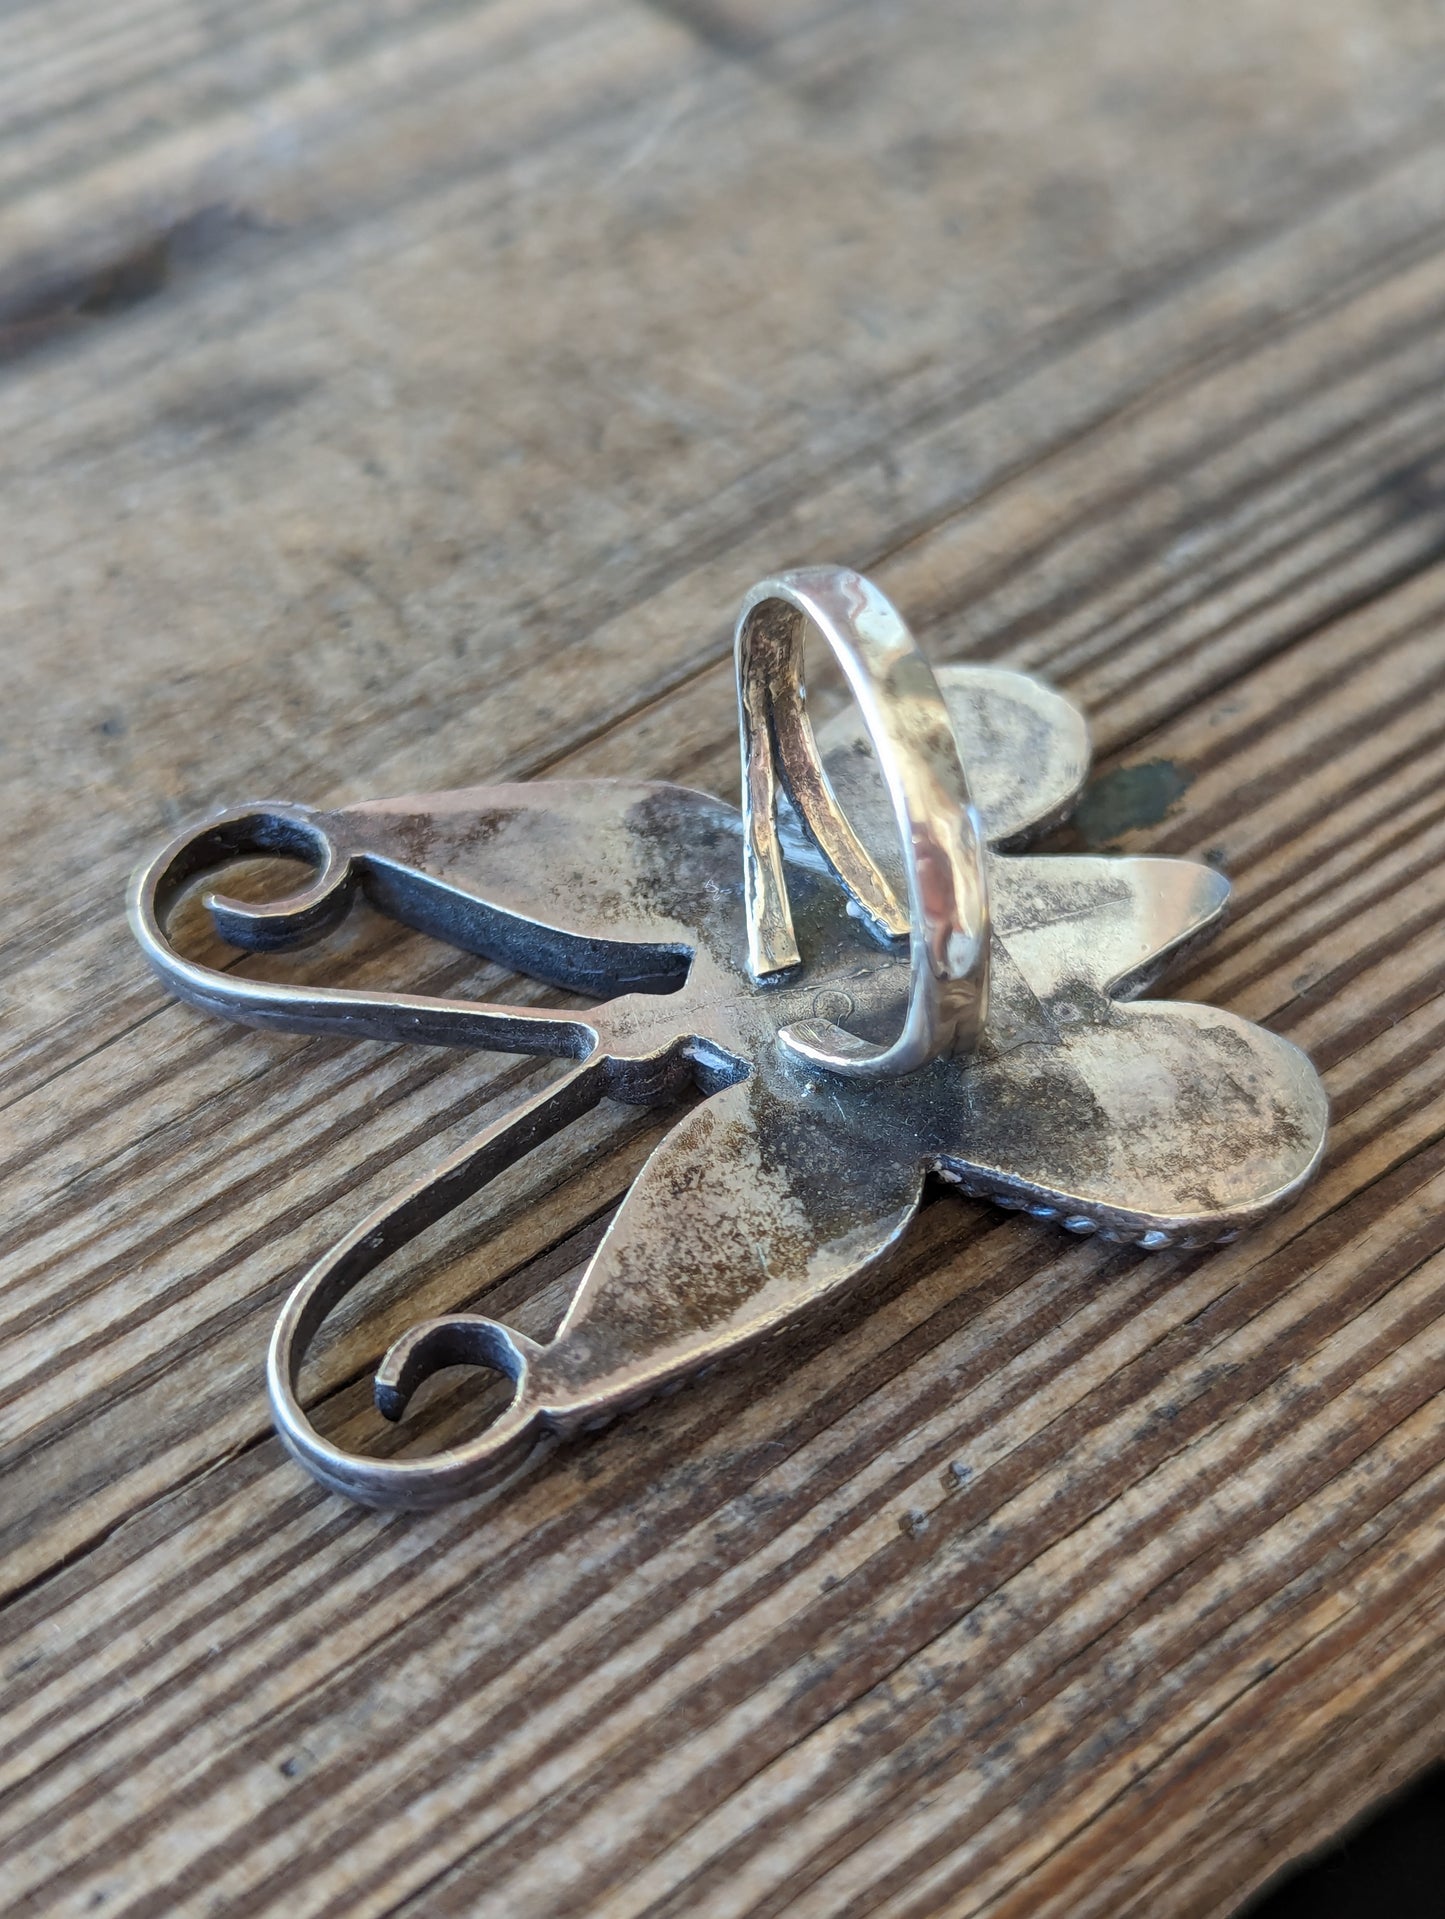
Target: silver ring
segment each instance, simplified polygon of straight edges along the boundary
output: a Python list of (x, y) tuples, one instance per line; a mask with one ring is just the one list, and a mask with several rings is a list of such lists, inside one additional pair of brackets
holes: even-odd
[[(911, 1072), (941, 1054), (971, 1050), (979, 1043), (987, 1010), (990, 930), (983, 827), (971, 802), (952, 724), (937, 680), (896, 609), (870, 581), (848, 569), (816, 566), (761, 581), (746, 596), (735, 639), (743, 760), (745, 897), (751, 971), (761, 981), (800, 965), (776, 824), (777, 792), (781, 781), (810, 835), (860, 909), (886, 938), (910, 937), (910, 986), (902, 1033), (888, 1046), (875, 1045), (824, 1019), (782, 1028), (779, 1041), (809, 1064), (852, 1077), (886, 1077)], [(878, 761), (900, 835), (908, 897), (907, 912), (844, 816), (822, 765), (804, 702), (802, 663), (808, 621), (822, 634), (845, 673)]]

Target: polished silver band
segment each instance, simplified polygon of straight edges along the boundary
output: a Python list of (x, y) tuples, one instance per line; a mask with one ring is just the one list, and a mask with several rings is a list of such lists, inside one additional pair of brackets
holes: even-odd
[[(860, 909), (885, 937), (910, 939), (910, 990), (902, 1031), (887, 1047), (870, 1043), (823, 1019), (782, 1028), (779, 1042), (812, 1065), (854, 1077), (889, 1077), (913, 1071), (935, 1057), (976, 1047), (986, 1018), (990, 938), (984, 836), (969, 794), (951, 721), (935, 676), (895, 608), (867, 579), (847, 569), (816, 566), (761, 581), (746, 597), (735, 635), (743, 768), (745, 900), (751, 971), (760, 982), (800, 964), (776, 819), (779, 784), (784, 787), (810, 836)], [(819, 754), (804, 703), (803, 650), (809, 621), (821, 633), (844, 671), (876, 755), (900, 836), (909, 899), (906, 912), (837, 803)]]

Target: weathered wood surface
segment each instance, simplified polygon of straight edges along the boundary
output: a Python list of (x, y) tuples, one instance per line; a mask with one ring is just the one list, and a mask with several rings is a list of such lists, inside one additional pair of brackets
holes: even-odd
[[(0, 80), (0, 455), (5, 511), (3, 1182), (0, 1843), (8, 1911), (324, 1915), (1188, 1915), (1220, 1912), (1441, 1750), (1445, 1716), (1445, 158), (1445, 16), (1427, 0), (850, 5), (820, 0), (202, 3), (38, 0), (6, 10)], [(1090, 842), (1216, 857), (1238, 882), (1236, 921), (1181, 985), (1300, 1040), (1327, 1074), (1336, 1126), (1324, 1176), (1294, 1212), (1220, 1254), (1136, 1256), (942, 1197), (845, 1315), (569, 1451), (500, 1506), (410, 1519), (363, 1514), (313, 1490), (270, 1438), (259, 1369), (272, 1314), (310, 1255), (512, 1097), (535, 1064), (227, 1032), (164, 1000), (120, 924), (124, 876), (163, 832), (217, 804), (268, 794), (319, 802), (552, 771), (635, 773), (736, 790), (727, 630), (739, 594), (762, 571), (822, 557), (864, 566), (895, 596), (937, 658), (1003, 659), (1047, 672), (1091, 712), (1101, 773), (1078, 830)], [(418, 1307), (478, 1298), (543, 1331), (658, 1123), (613, 1113), (475, 1206), (398, 1279), (384, 1320), (344, 1331), (323, 1368), (338, 1426), (366, 1426), (367, 1360)], [(302, 970), (334, 980), (496, 988), (487, 970), (365, 921)]]

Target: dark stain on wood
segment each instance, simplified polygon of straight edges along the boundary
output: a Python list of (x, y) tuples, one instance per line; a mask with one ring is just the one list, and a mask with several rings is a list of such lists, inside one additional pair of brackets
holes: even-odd
[(1162, 823), (1178, 805), (1190, 785), (1189, 777), (1171, 761), (1160, 759), (1119, 767), (1090, 782), (1069, 824), (1087, 848), (1103, 850), (1116, 847), (1130, 833)]

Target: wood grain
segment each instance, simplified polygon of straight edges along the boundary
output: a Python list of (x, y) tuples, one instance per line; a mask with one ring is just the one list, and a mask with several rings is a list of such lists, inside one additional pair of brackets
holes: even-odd
[[(1429, 0), (850, 5), (834, 0), (260, 0), (38, 0), (9, 9), (0, 86), (0, 481), (4, 488), (0, 1102), (0, 1849), (11, 1911), (324, 1915), (1160, 1916), (1222, 1914), (1445, 1746), (1445, 154), (1438, 117), (1445, 25)], [(1293, 1211), (1219, 1254), (1126, 1254), (942, 1196), (843, 1313), (578, 1447), (499, 1505), (397, 1520), (318, 1494), (271, 1439), (259, 1366), (277, 1303), (316, 1251), (546, 1068), (222, 1030), (163, 999), (120, 924), (125, 874), (162, 834), (213, 806), (268, 792), (313, 803), (558, 771), (671, 777), (735, 793), (729, 619), (755, 576), (824, 557), (865, 567), (905, 609), (934, 657), (1007, 660), (1050, 675), (1090, 711), (1098, 778), (1064, 841), (1209, 856), (1236, 880), (1236, 918), (1179, 986), (1290, 1034), (1326, 1073), (1336, 1122), (1322, 1178)], [(370, 1434), (369, 1365), (392, 1327), (466, 1299), (544, 1334), (661, 1122), (605, 1110), (440, 1230), (324, 1351), (318, 1373), (330, 1427)], [(524, 996), (536, 990), (363, 916), (297, 970), (318, 979)], [(463, 1391), (437, 1392), (412, 1443), (433, 1443), (476, 1416)]]

